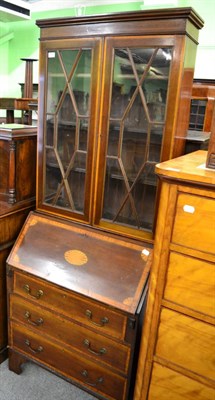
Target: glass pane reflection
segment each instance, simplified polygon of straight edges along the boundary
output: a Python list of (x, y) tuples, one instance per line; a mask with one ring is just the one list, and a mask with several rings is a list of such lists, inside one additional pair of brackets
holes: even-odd
[(45, 160), (46, 164), (45, 187), (44, 202), (50, 205), (69, 209), (74, 212), (84, 213), (84, 204), (86, 180), (87, 151), (89, 123), (91, 63), (92, 59), (91, 53), (91, 49), (81, 49), (63, 50), (52, 52), (48, 52), (48, 80), (46, 114), (46, 134), (45, 138), (46, 154)]
[(165, 120), (168, 80), (171, 63), (171, 48), (119, 48), (115, 49), (113, 68), (113, 78), (109, 127), (108, 151), (106, 157), (106, 177), (102, 218), (113, 222), (151, 231), (153, 227), (153, 223), (157, 181), (154, 172), (155, 164), (160, 161), (162, 138)]

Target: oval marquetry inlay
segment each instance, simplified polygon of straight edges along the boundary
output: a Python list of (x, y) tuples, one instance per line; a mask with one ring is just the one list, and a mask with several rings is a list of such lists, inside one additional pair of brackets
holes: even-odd
[(65, 260), (69, 263), (77, 266), (81, 266), (87, 263), (88, 259), (86, 254), (83, 252), (79, 250), (70, 250), (66, 252), (65, 252), (64, 256)]

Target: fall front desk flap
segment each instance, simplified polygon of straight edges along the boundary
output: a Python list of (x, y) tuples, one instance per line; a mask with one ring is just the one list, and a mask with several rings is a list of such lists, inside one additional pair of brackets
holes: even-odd
[(133, 313), (137, 308), (149, 274), (152, 255), (152, 249), (133, 243), (87, 228), (76, 226), (70, 223), (64, 222), (32, 212), (29, 216), (6, 262), (11, 266), (41, 278), (48, 282), (56, 284), (64, 288), (103, 302), (125, 311)]

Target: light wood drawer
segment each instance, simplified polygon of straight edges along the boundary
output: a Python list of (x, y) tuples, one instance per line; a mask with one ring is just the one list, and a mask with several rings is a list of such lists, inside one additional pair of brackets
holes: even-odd
[(161, 316), (156, 349), (156, 355), (203, 376), (209, 379), (215, 379), (215, 354), (214, 350), (215, 346), (215, 327), (209, 324), (184, 315), (174, 311), (163, 308), (161, 312)]
[(214, 264), (172, 252), (170, 254), (169, 263), (166, 286), (164, 294), (164, 298), (171, 301), (207, 315), (215, 317), (215, 266)]
[(196, 399), (201, 400), (214, 400), (215, 392), (214, 394), (214, 389), (206, 386), (201, 383), (189, 378), (161, 365), (154, 363), (152, 373), (151, 384), (148, 397), (148, 400), (192, 400)]
[(25, 328), (24, 326), (13, 323), (11, 325), (11, 344), (14, 350), (17, 350), (24, 354), (48, 367), (66, 377), (91, 390), (93, 385), (93, 392), (104, 396), (108, 399), (120, 400), (124, 400), (126, 394), (127, 380), (123, 377), (90, 361), (86, 358), (79, 357), (76, 352), (69, 351), (61, 346), (49, 340), (44, 336), (36, 334), (32, 331)]
[(62, 290), (51, 284), (48, 284), (38, 278), (35, 279), (26, 274), (15, 273), (14, 278), (14, 292), (28, 299), (34, 300), (37, 304), (62, 313), (62, 309), (65, 315), (85, 325), (95, 329), (99, 333), (112, 336), (113, 337), (124, 340), (127, 322), (127, 318), (124, 314), (116, 312), (110, 308), (101, 305), (96, 302), (89, 299), (89, 301), (85, 298), (65, 290), (65, 289)]
[(81, 353), (92, 357), (102, 363), (107, 364), (116, 369), (126, 373), (128, 372), (130, 356), (130, 347), (124, 345), (104, 336), (97, 334), (93, 331), (77, 324), (67, 319), (56, 313), (51, 312), (17, 296), (11, 296), (10, 303), (10, 315), (12, 319), (25, 324), (43, 334), (46, 334), (72, 347)]
[(215, 254), (215, 200), (195, 195), (191, 195), (180, 193), (178, 196), (175, 220), (172, 237), (172, 242), (180, 245), (210, 253)]

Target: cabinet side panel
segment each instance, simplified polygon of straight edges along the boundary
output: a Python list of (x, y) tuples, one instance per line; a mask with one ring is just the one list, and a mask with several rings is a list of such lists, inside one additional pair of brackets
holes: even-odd
[(149, 295), (146, 310), (144, 328), (142, 334), (140, 351), (135, 390), (135, 400), (143, 400), (147, 399), (147, 395), (151, 372), (154, 349), (156, 343), (157, 329), (159, 322), (160, 313), (159, 311), (165, 283), (166, 273), (166, 267), (169, 255), (168, 251), (175, 208), (176, 194), (177, 196), (176, 186), (169, 187), (169, 185), (164, 182), (161, 189), (161, 198), (159, 210), (157, 230), (156, 240), (154, 249), (154, 253), (149, 285)]
[(185, 42), (185, 47), (184, 60), (182, 69), (181, 82), (181, 86), (179, 100), (179, 104), (177, 116), (177, 122), (175, 128), (175, 140), (174, 144), (173, 151), (171, 158), (174, 158), (184, 154), (187, 132), (189, 125), (189, 114), (192, 92), (192, 87), (195, 65), (197, 47), (195, 42), (194, 42), (188, 37), (186, 37)]
[(10, 248), (7, 249), (1, 250), (0, 251), (0, 351), (7, 346), (7, 323), (6, 302), (6, 270), (5, 272), (6, 266), (6, 260), (8, 253), (9, 255)]
[(16, 200), (18, 201), (27, 199), (34, 198), (36, 193), (36, 142), (37, 140), (35, 136), (34, 138), (20, 140), (17, 144), (16, 172)]

